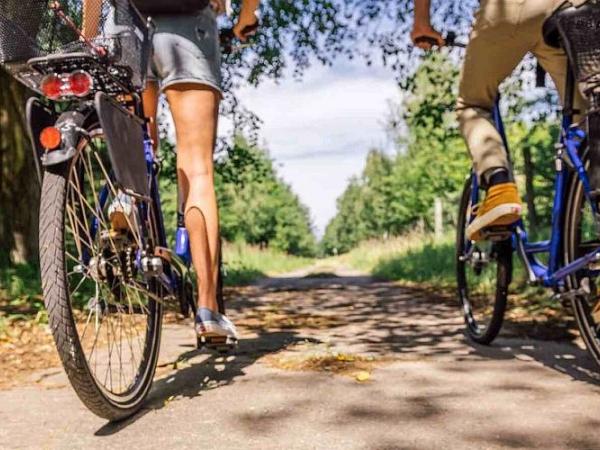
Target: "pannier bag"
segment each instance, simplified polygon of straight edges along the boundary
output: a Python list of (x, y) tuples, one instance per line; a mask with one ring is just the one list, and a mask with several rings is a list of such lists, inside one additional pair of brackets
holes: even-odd
[(142, 14), (165, 14), (194, 13), (202, 10), (209, 5), (210, 0), (133, 0), (133, 2)]

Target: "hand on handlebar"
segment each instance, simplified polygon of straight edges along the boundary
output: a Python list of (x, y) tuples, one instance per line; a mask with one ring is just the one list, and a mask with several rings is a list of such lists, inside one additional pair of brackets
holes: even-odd
[(239, 20), (233, 28), (233, 32), (236, 38), (238, 38), (241, 42), (245, 43), (248, 39), (250, 37), (254, 35), (258, 29), (260, 25), (258, 18), (254, 17), (247, 19), (241, 16)]
[[(242, 50), (247, 47), (251, 46), (247, 39), (255, 34), (261, 23), (257, 20), (253, 24), (242, 29), (239, 33), (246, 37), (243, 40), (238, 37), (238, 33), (236, 33), (236, 28), (231, 28), (221, 29), (219, 39), (220, 37), (221, 49), (224, 54), (231, 54)], [(236, 39), (243, 43), (234, 45)]]
[(466, 48), (466, 44), (462, 42), (458, 42), (456, 33), (453, 31), (448, 31), (445, 38), (438, 34), (442, 40), (441, 42), (436, 38), (430, 36), (420, 35), (422, 36), (417, 36), (413, 39), (415, 46), (423, 49), (430, 50), (433, 46), (442, 47), (455, 47)]
[(440, 33), (430, 26), (421, 26), (415, 25), (411, 34), (411, 40), (415, 46), (424, 50), (430, 50), (434, 46), (438, 46), (440, 47), (445, 45), (446, 41)]

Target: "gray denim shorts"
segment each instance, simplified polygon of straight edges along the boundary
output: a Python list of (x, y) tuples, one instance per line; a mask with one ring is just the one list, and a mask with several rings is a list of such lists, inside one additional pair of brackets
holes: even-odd
[(215, 13), (210, 6), (195, 15), (161, 15), (151, 17), (156, 27), (153, 38), (153, 55), (148, 79), (158, 81), (161, 90), (173, 85), (183, 83), (196, 83), (209, 86), (221, 92), (221, 56), (218, 27)]

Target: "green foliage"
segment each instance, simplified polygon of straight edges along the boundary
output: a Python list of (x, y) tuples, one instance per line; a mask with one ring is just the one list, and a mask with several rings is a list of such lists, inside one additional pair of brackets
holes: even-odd
[[(338, 201), (338, 213), (328, 226), (322, 244), (326, 253), (346, 252), (362, 240), (402, 234), (419, 223), (427, 229), (431, 229), (431, 219), (435, 198), (440, 198), (448, 205), (456, 204), (457, 196), (469, 167), (467, 152), (457, 129), (453, 112), (456, 93), (457, 69), (447, 56), (432, 53), (428, 55), (413, 77), (410, 83), (414, 86), (401, 105), (393, 105), (388, 122), (388, 127), (399, 148), (395, 156), (388, 156), (374, 149), (368, 156), (365, 168), (361, 176), (352, 180), (347, 189)], [(447, 220), (452, 223), (452, 215), (448, 215)]]
[[(228, 241), (242, 241), (263, 247), (269, 247), (282, 252), (303, 256), (315, 255), (316, 249), (316, 242), (311, 229), (309, 211), (292, 191), (290, 187), (278, 177), (273, 162), (265, 151), (249, 145), (245, 139), (238, 137), (235, 142), (232, 151), (218, 159), (216, 169), (216, 182), (218, 202), (220, 206), (221, 232), (224, 239)], [(246, 155), (239, 159), (238, 154)]]
[(559, 129), (558, 123), (543, 120), (539, 122), (527, 123), (522, 121), (512, 124), (509, 128), (509, 136), (514, 144), (512, 148), (514, 164), (517, 182), (526, 202), (526, 217), (529, 230), (535, 234), (548, 229), (551, 224), (551, 219), (553, 196), (553, 189), (555, 174), (554, 158), (555, 154), (554, 144), (557, 140)]
[(3, 316), (9, 320), (38, 315), (42, 311), (44, 306), (40, 295), (41, 289), (39, 273), (37, 265), (31, 264), (5, 265), (5, 266), (0, 265), (0, 320)]
[[(455, 210), (465, 177), (471, 167), (468, 152), (458, 129), (454, 111), (457, 89), (458, 67), (446, 54), (429, 53), (409, 80), (412, 90), (405, 94), (402, 104), (392, 104), (387, 126), (397, 145), (397, 155), (389, 156), (377, 150), (370, 151), (362, 175), (351, 180), (346, 190), (338, 200), (338, 212), (327, 228), (321, 245), (327, 254), (347, 252), (363, 240), (401, 235), (416, 227), (422, 231), (432, 231), (433, 207), (436, 198), (441, 199), (444, 206), (444, 221), (449, 228), (456, 224)], [(556, 114), (546, 107), (553, 97), (545, 89), (536, 95), (518, 95), (523, 85), (513, 79), (506, 85), (507, 101), (503, 106), (517, 182), (526, 202), (528, 223), (534, 234), (539, 234), (549, 227), (552, 201), (554, 144), (558, 131)]]
[[(409, 42), (409, 31), (412, 25), (414, 0), (272, 0), (261, 4), (262, 27), (250, 51), (231, 55), (226, 81), (235, 85), (243, 74), (248, 74), (247, 80), (256, 84), (268, 77), (280, 77), (286, 67), (291, 69), (299, 76), (314, 60), (329, 66), (336, 58), (360, 59), (369, 65), (378, 62), (388, 66), (402, 79), (412, 71), (411, 57), (416, 54)], [(432, 0), (433, 22), (443, 31), (452, 30), (466, 35), (477, 2), (473, 0)], [(236, 1), (234, 5), (237, 10), (242, 1)]]
[(263, 249), (251, 246), (245, 243), (237, 242), (224, 245), (225, 277), (225, 285), (236, 286), (248, 284), (266, 276), (293, 271), (308, 266), (312, 263), (312, 259), (303, 257), (294, 256), (271, 249)]
[[(220, 215), (221, 234), (224, 240), (231, 242), (242, 242), (299, 256), (313, 256), (318, 248), (312, 230), (309, 211), (286, 183), (278, 176), (273, 162), (265, 151), (249, 144), (247, 140), (239, 136), (235, 140), (233, 146), (220, 154), (215, 162), (215, 183)], [(162, 166), (161, 181), (163, 210), (169, 239), (171, 239), (176, 225), (177, 196), (176, 179), (176, 156), (171, 146), (166, 142), (161, 150)]]

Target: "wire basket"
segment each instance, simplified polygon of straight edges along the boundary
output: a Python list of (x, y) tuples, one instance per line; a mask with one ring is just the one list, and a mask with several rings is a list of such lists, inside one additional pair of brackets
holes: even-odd
[(569, 7), (557, 13), (556, 20), (562, 43), (573, 68), (577, 81), (582, 83), (584, 93), (588, 95), (600, 85), (600, 36), (599, 32), (600, 20), (600, 4), (594, 1), (590, 1), (580, 7)]
[[(108, 65), (127, 70), (132, 89), (139, 90), (144, 87), (150, 55), (150, 46), (148, 29), (145, 21), (128, 0), (35, 0), (0, 0), (0, 64), (19, 79), (32, 78), (31, 73), (24, 77), (24, 73), (31, 70), (28, 63), (31, 59), (59, 54), (82, 53), (95, 54), (94, 47), (103, 47), (108, 51), (105, 60)], [(82, 40), (77, 30), (83, 30), (94, 46), (92, 46)], [(54, 4), (59, 5), (63, 15), (50, 6)]]

